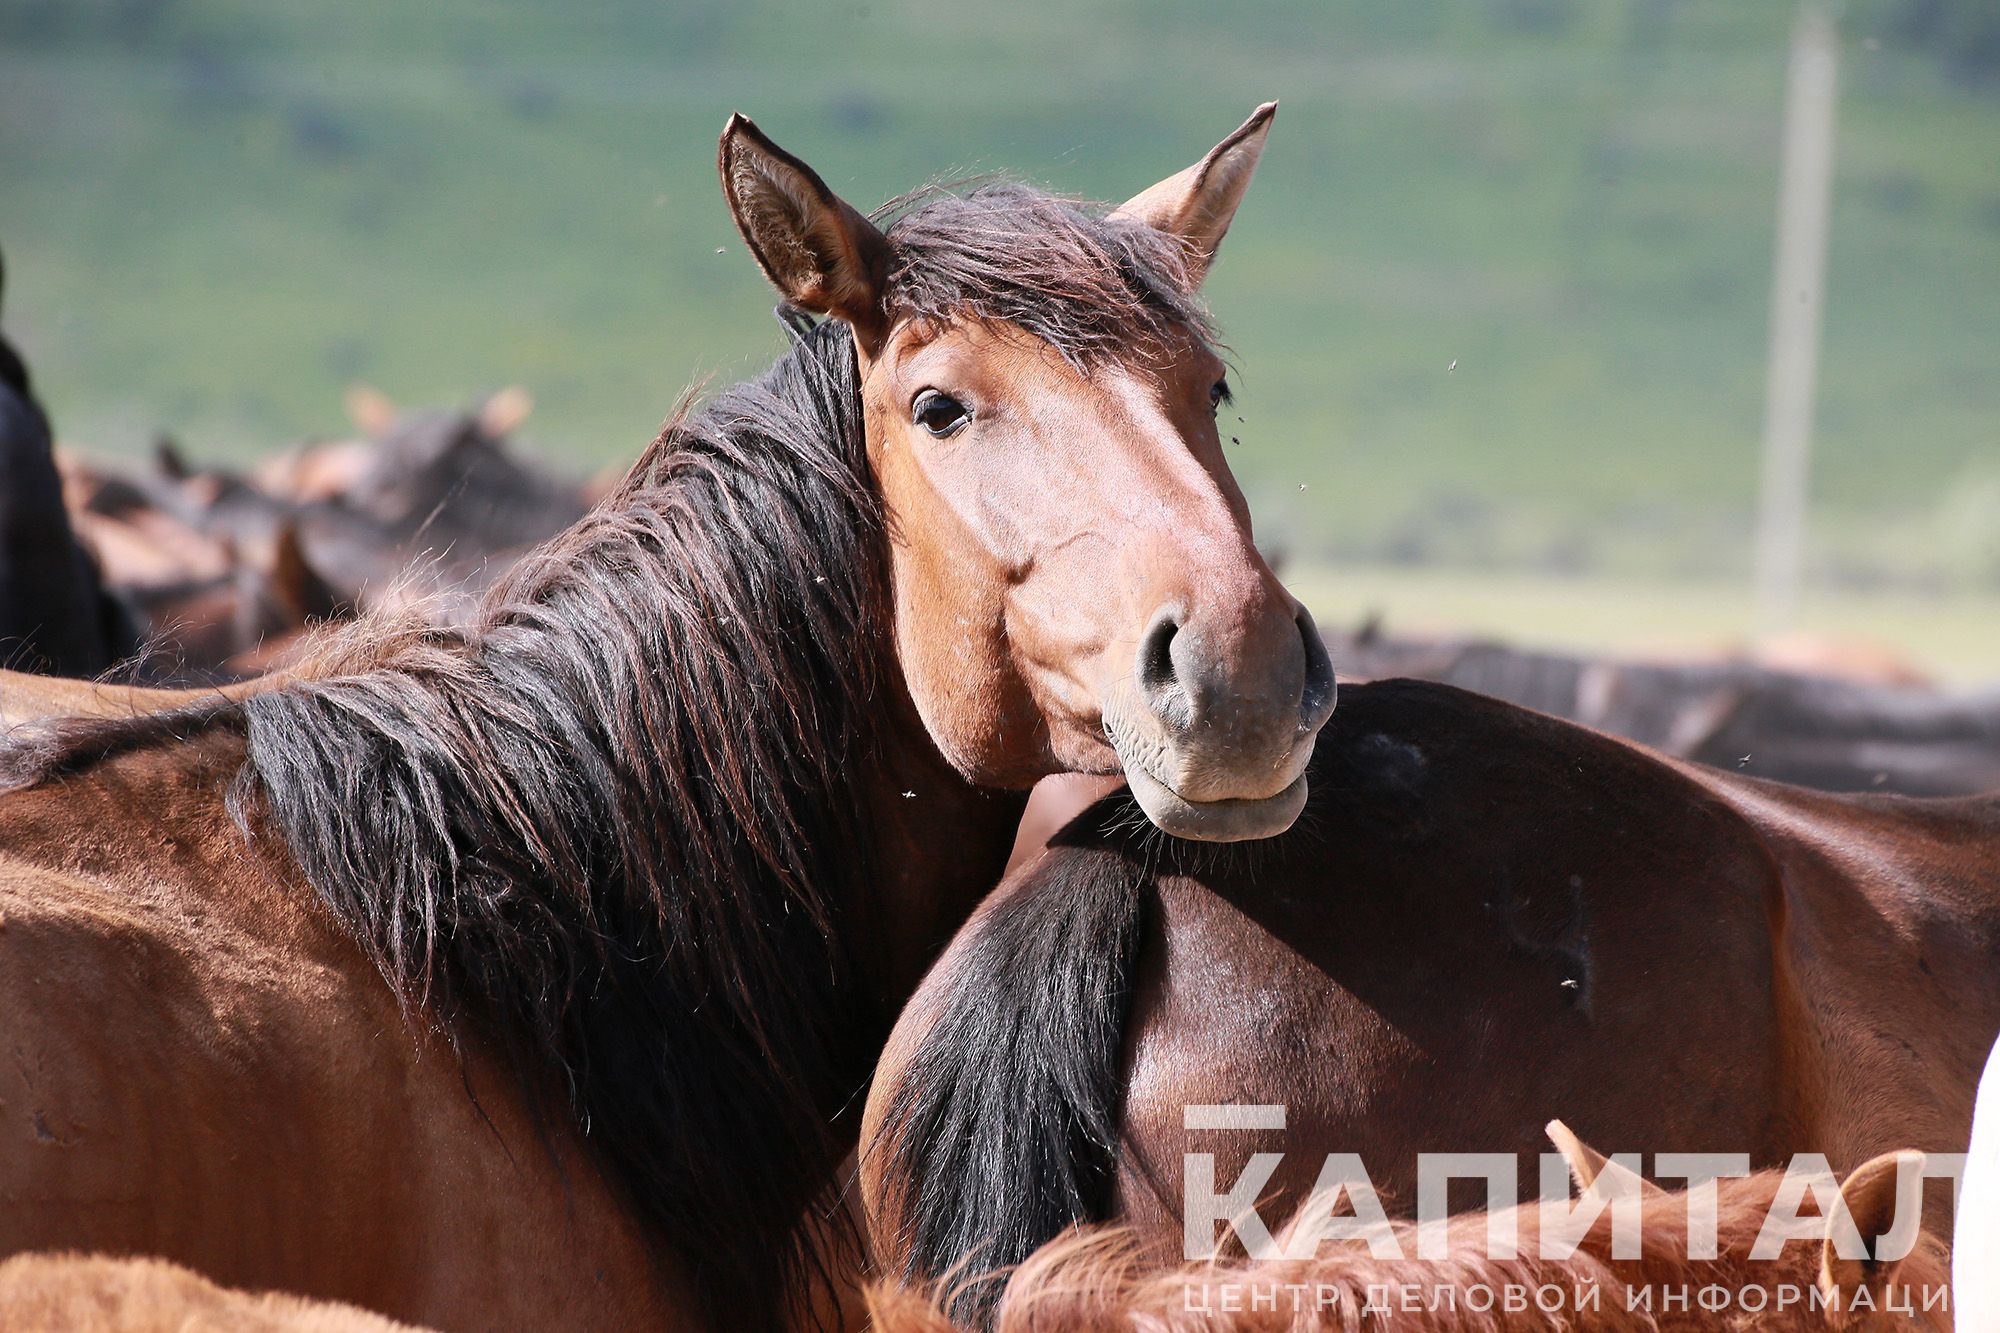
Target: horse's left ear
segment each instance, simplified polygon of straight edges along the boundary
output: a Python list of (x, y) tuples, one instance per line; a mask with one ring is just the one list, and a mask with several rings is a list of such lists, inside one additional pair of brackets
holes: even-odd
[(721, 136), (717, 159), (723, 187), (736, 226), (763, 271), (788, 302), (807, 311), (837, 317), (853, 326), (864, 342), (871, 342), (883, 331), (883, 300), (891, 252), (885, 236), (855, 209), (836, 196), (810, 167), (772, 142), (749, 118), (733, 113)]
[(1189, 243), (1191, 276), (1197, 285), (1202, 281), (1248, 187), (1264, 145), (1277, 105), (1275, 101), (1262, 104), (1243, 125), (1219, 144), (1198, 163), (1139, 194), (1120, 207), (1114, 215), (1135, 218)]
[(1561, 1119), (1547, 1122), (1545, 1132), (1569, 1165), (1571, 1174), (1579, 1192), (1587, 1193), (1595, 1189), (1601, 1194), (1623, 1196), (1635, 1194), (1647, 1198), (1666, 1195), (1664, 1191), (1625, 1165), (1606, 1157), (1583, 1141)]
[(1883, 1308), (1883, 1296), (1892, 1284), (1901, 1261), (1911, 1252), (1918, 1231), (1925, 1155), (1914, 1149), (1879, 1155), (1860, 1166), (1840, 1185), (1838, 1202), (1827, 1219), (1827, 1234), (1823, 1242), (1819, 1285), (1822, 1293), (1837, 1310), (1852, 1309), (1856, 1291), (1867, 1288), (1875, 1309)]

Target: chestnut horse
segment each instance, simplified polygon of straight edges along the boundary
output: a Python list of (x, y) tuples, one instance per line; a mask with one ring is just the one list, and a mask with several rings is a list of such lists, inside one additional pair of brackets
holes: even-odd
[[(1928, 1233), (1898, 1236), (1899, 1196), (1925, 1164), (1919, 1152), (1884, 1154), (1853, 1170), (1816, 1213), (1782, 1198), (1783, 1171), (1719, 1180), (1711, 1203), (1646, 1185), (1629, 1169), (1582, 1144), (1559, 1122), (1549, 1126), (1583, 1197), (1553, 1200), (1561, 1236), (1543, 1234), (1544, 1214), (1538, 1205), (1454, 1216), (1427, 1243), (1409, 1223), (1386, 1227), (1377, 1241), (1327, 1246), (1305, 1211), (1276, 1239), (1284, 1258), (1209, 1262), (1149, 1272), (1144, 1247), (1117, 1230), (1073, 1233), (1041, 1249), (999, 1288), (998, 1333), (1076, 1333), (1231, 1329), (1246, 1333), (1298, 1333), (1304, 1329), (1399, 1330), (1414, 1333), (1565, 1333), (1583, 1327), (1602, 1333), (1678, 1333), (1738, 1327), (1792, 1333), (1954, 1329), (1943, 1244)], [(944, 1333), (954, 1328), (941, 1305), (916, 1292), (883, 1285), (869, 1293), (877, 1333)], [(1794, 1215), (1804, 1225), (1768, 1259), (1756, 1253), (1768, 1219)], [(1713, 1258), (1696, 1258), (1692, 1220), (1713, 1207)], [(1489, 1239), (1496, 1230), (1515, 1239), (1517, 1254), (1500, 1258)], [(1619, 1246), (1617, 1211), (1629, 1208), (1629, 1250)], [(1889, 1237), (1894, 1257), (1860, 1261), (1855, 1246), (1875, 1255)]]
[[(1355, 1153), (1392, 1208), (1413, 1209), (1418, 1153), (1530, 1153), (1552, 1114), (1616, 1151), (1742, 1153), (1746, 1170), (1820, 1151), (1841, 1171), (1899, 1147), (1953, 1155), (1966, 1150), (1976, 1078), (2000, 1022), (2000, 797), (1929, 799), (1819, 793), (1665, 759), (1627, 742), (1446, 685), (1391, 680), (1347, 688), (1310, 766), (1312, 801), (1292, 832), (1221, 853), (1135, 829), (1129, 798), (1115, 794), (1082, 815), (978, 910), (916, 993), (886, 1050), (864, 1124), (863, 1185), (878, 1250), (911, 1278), (1014, 1263), (1074, 1222), (1121, 1220), (1152, 1244), (1182, 1252), (1185, 1153), (1213, 1153), (1215, 1191), (1296, 1207), (1331, 1153)], [(1283, 1107), (1280, 1128), (1189, 1129), (1184, 1107), (1230, 1103)], [(1946, 1182), (1934, 1181), (1926, 1223), (1950, 1236)]]
[(748, 246), (790, 305), (822, 315), (765, 376), (676, 417), (596, 510), (513, 569), (462, 631), (374, 616), (338, 633), (275, 684), (154, 712), (29, 726), (0, 755), (0, 1143), (0, 1249), (155, 1254), (233, 1286), (283, 1289), (447, 1327), (773, 1326), (821, 1294), (843, 1253), (822, 1225), (865, 1081), (901, 1001), (1003, 865), (1028, 784), (1061, 768), (1144, 770), (1161, 825), (1197, 838), (1259, 837), (1290, 825), (1305, 797), (1303, 769), (1333, 700), (1330, 670), (1312, 624), (1258, 555), (1212, 419), (1227, 390), (1194, 292), (1248, 183), (1271, 117), (1268, 106), (1198, 164), (1113, 212), (1002, 183), (917, 199), (879, 229), (740, 117), (720, 142), (724, 192)]

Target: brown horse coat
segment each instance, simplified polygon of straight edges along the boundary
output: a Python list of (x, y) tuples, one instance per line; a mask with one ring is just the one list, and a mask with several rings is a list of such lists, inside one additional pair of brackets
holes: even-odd
[(64, 1333), (285, 1333), (418, 1333), (411, 1325), (397, 1323), (351, 1306), (309, 1301), (282, 1293), (251, 1293), (223, 1288), (184, 1268), (155, 1259), (115, 1259), (102, 1256), (30, 1254), (0, 1262), (0, 1326), (12, 1330), (60, 1330)]
[[(1718, 1329), (1755, 1329), (1765, 1333), (1926, 1329), (1946, 1333), (1953, 1329), (1944, 1244), (1920, 1232), (1903, 1258), (1862, 1262), (1841, 1257), (1835, 1238), (1836, 1216), (1829, 1214), (1819, 1234), (1788, 1240), (1773, 1259), (1752, 1254), (1785, 1174), (1772, 1171), (1719, 1182), (1714, 1202), (1716, 1258), (1691, 1259), (1689, 1194), (1650, 1190), (1637, 1202), (1635, 1254), (1617, 1248), (1611, 1212), (1604, 1212), (1568, 1246), (1543, 1248), (1539, 1209), (1522, 1205), (1496, 1220), (1479, 1211), (1448, 1219), (1436, 1258), (1420, 1257), (1416, 1229), (1405, 1223), (1390, 1230), (1399, 1255), (1378, 1257), (1358, 1242), (1322, 1243), (1314, 1257), (1224, 1261), (1149, 1270), (1142, 1245), (1118, 1230), (1074, 1233), (1043, 1248), (1012, 1274), (991, 1279), (1000, 1294), (997, 1333), (1070, 1333), (1228, 1329), (1246, 1333), (1378, 1333), (1562, 1333), (1582, 1327), (1601, 1333), (1710, 1333)], [(1898, 1159), (1917, 1154), (1892, 1154), (1866, 1162), (1842, 1183), (1833, 1210), (1872, 1251), (1894, 1223)], [(880, 1333), (941, 1333), (954, 1327), (939, 1301), (884, 1284), (869, 1297)], [(1496, 1257), (1487, 1242), (1495, 1220), (1519, 1242), (1515, 1258)]]
[[(1978, 1069), (2000, 1021), (2000, 797), (1928, 800), (1821, 794), (1663, 760), (1629, 743), (1448, 687), (1394, 680), (1349, 688), (1318, 746), (1308, 810), (1291, 834), (1223, 856), (1137, 834), (1117, 797), (1080, 819), (981, 907), (916, 994), (886, 1052), (870, 1102), (863, 1178), (878, 1246), (907, 1272), (935, 1277), (973, 1253), (996, 1265), (1018, 1260), (1073, 1220), (1122, 1220), (1157, 1245), (1180, 1244), (1183, 1153), (1213, 1152), (1218, 1187), (1237, 1181), (1255, 1151), (1285, 1154), (1258, 1195), (1284, 1211), (1306, 1196), (1327, 1152), (1357, 1152), (1392, 1211), (1413, 1209), (1419, 1152), (1533, 1152), (1544, 1122), (1559, 1111), (1593, 1141), (1619, 1151), (1744, 1153), (1759, 1167), (1817, 1150), (1843, 1170), (1894, 1147), (1963, 1151)], [(1283, 1131), (1219, 1132), (1184, 1128), (1186, 1105), (1282, 1104)], [(1933, 1182), (1929, 1223), (1949, 1235), (1944, 1182)]]
[(659, 1322), (666, 1317), (642, 1234), (567, 1136), (544, 1142), (501, 1068), (476, 1051), (463, 1072), (441, 1040), (410, 1041), (395, 1001), (346, 934), (296, 888), (282, 863), (245, 867), (242, 837), (216, 798), (243, 763), (241, 741), (215, 736), (183, 747), (116, 758), (85, 775), (9, 797), (0, 831), (0, 1011), (13, 1015), (0, 1091), (11, 1129), (0, 1142), (0, 1252), (61, 1248), (183, 1256), (228, 1285), (273, 1285), (401, 1311), (479, 1310), (486, 1326)]

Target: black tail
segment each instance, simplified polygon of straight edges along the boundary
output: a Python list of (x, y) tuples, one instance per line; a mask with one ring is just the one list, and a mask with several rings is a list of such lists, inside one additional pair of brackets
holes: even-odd
[[(1124, 847), (1055, 847), (1018, 880), (953, 949), (940, 1009), (902, 1075), (872, 1150), (888, 1154), (887, 1174), (904, 1223), (905, 1280), (993, 1273), (1017, 1263), (1071, 1225), (1105, 1219), (1115, 1178), (1123, 1084), (1120, 1057), (1150, 896), (1142, 863)], [(1000, 1293), (997, 1281), (967, 1283), (951, 1303), (954, 1319), (985, 1327)]]

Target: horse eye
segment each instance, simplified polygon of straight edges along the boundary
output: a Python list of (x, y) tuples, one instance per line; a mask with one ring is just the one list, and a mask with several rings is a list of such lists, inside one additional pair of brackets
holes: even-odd
[(936, 390), (925, 390), (918, 395), (912, 406), (912, 420), (934, 437), (945, 438), (955, 433), (970, 420), (971, 410), (958, 400)]
[(1212, 410), (1219, 410), (1222, 405), (1233, 400), (1233, 395), (1226, 379), (1220, 379), (1211, 387), (1210, 394)]

